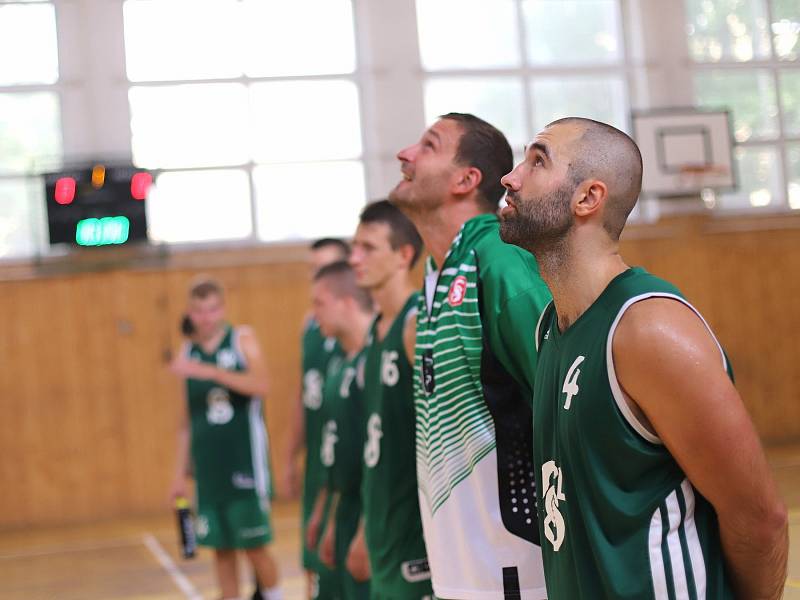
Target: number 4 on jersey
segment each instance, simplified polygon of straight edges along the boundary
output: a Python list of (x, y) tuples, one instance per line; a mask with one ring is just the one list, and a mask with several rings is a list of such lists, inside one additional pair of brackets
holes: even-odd
[(585, 356), (578, 356), (568, 371), (563, 385), (562, 392), (566, 394), (564, 409), (569, 411), (571, 404), (572, 398), (578, 394), (579, 390), (577, 383), (578, 378), (581, 372), (578, 366), (585, 360)]

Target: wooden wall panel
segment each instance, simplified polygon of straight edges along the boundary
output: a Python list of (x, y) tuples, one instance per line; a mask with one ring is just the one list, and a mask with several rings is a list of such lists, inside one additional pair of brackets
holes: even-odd
[[(195, 274), (202, 271), (220, 279), (228, 290), (227, 305), (231, 322), (252, 324), (261, 340), (269, 367), (272, 388), (265, 404), (275, 478), (280, 484), (288, 431), (299, 375), (299, 332), (308, 304), (308, 272), (300, 253), (270, 257), (269, 253), (232, 251), (176, 257), (161, 265), (0, 282), (0, 311), (4, 322), (0, 345), (0, 527), (64, 523), (166, 511), (166, 493), (173, 472), (175, 429), (182, 398), (179, 382), (165, 369), (164, 352), (179, 347), (178, 321), (185, 307), (187, 285)], [(759, 430), (766, 442), (782, 442), (800, 437), (800, 227), (726, 232), (716, 221), (695, 217), (670, 220), (656, 226), (632, 228), (621, 246), (624, 258), (674, 282), (704, 314), (732, 358), (739, 388)]]

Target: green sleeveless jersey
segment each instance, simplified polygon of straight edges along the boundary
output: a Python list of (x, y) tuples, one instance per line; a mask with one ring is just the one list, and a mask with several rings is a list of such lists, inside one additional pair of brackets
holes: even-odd
[(321, 409), (323, 402), (323, 389), (326, 371), (332, 358), (341, 354), (339, 346), (334, 338), (326, 338), (322, 333), (317, 322), (311, 319), (304, 330), (302, 340), (302, 400), (304, 408), (304, 415), (306, 447), (306, 463), (304, 475), (304, 490), (303, 494), (304, 520), (309, 516), (319, 489), (325, 481), (325, 470), (320, 461), (320, 449), (323, 420)]
[(407, 321), (416, 315), (420, 294), (414, 293), (408, 299), (381, 341), (377, 339), (379, 317), (373, 322), (366, 351), (365, 386), (366, 441), (364, 445), (362, 496), (366, 537), (371, 569), (371, 591), (379, 598), (401, 598), (410, 593), (409, 584), (422, 582), (414, 597), (419, 598), (431, 593), (430, 578), (420, 516), (415, 457), (415, 421), (413, 391), (413, 371), (404, 347), (403, 334)]
[[(636, 267), (616, 276), (590, 308), (563, 333), (559, 332), (554, 304), (548, 307), (538, 325), (539, 361), (534, 394), (534, 447), (537, 502), (549, 600), (573, 600), (603, 598), (647, 600), (672, 600), (678, 598), (693, 600), (734, 598), (723, 560), (716, 514), (710, 504), (695, 490), (663, 443), (640, 422), (630, 408), (615, 375), (612, 351), (613, 334), (625, 311), (634, 303), (652, 297), (672, 298), (685, 304), (700, 316), (672, 285)], [(727, 360), (720, 346), (720, 364), (728, 370)]]
[(416, 455), (421, 514), (434, 591), (438, 598), (475, 598), (520, 597), (524, 600), (543, 598), (545, 589), (536, 517), (522, 509), (522, 499), (535, 500), (534, 483), (525, 475), (533, 470), (532, 412), (531, 408), (536, 356), (531, 337), (540, 314), (551, 298), (532, 255), (500, 240), (497, 216), (488, 213), (468, 220), (454, 239), (441, 267), (428, 260), (424, 296), (420, 301), (417, 328), (415, 367)]
[(335, 357), (330, 361), (326, 375), (323, 391), (323, 403), (321, 443), (319, 458), (323, 466), (327, 471), (327, 482), (331, 491), (340, 493), (342, 501), (346, 500), (358, 503), (360, 513), (360, 496), (362, 468), (361, 458), (364, 436), (364, 369), (365, 353), (363, 349), (351, 358), (340, 356)]
[[(267, 501), (270, 487), (267, 457), (268, 440), (263, 418), (261, 398), (247, 396), (208, 380), (187, 379), (186, 384), (191, 436), (191, 450), (199, 504), (204, 505), (220, 503), (239, 498), (256, 496)], [(189, 358), (214, 365), (221, 369), (243, 372), (247, 368), (245, 358), (238, 345), (238, 331), (227, 325), (225, 335), (215, 350), (209, 354), (196, 344), (186, 344), (184, 351)]]

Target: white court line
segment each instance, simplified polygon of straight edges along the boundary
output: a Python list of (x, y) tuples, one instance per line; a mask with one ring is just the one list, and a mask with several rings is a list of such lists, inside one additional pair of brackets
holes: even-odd
[(110, 540), (105, 542), (85, 543), (78, 543), (66, 545), (47, 546), (11, 554), (0, 554), (0, 560), (11, 560), (25, 558), (30, 558), (58, 554), (120, 548), (134, 546), (138, 546), (141, 542), (141, 538), (122, 538), (115, 540)]
[(168, 554), (154, 536), (149, 533), (143, 536), (142, 540), (145, 545), (170, 576), (175, 584), (183, 593), (186, 598), (190, 600), (203, 600), (202, 596), (186, 576), (180, 570)]

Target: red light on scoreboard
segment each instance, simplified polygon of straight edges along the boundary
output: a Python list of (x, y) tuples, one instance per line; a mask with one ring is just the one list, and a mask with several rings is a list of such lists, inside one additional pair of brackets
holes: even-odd
[(148, 191), (153, 182), (152, 174), (144, 172), (140, 172), (133, 175), (131, 179), (131, 194), (134, 199), (139, 200), (145, 200)]
[(73, 202), (75, 197), (76, 185), (76, 180), (71, 177), (62, 177), (57, 180), (54, 189), (54, 198), (56, 202), (61, 205), (67, 205)]

